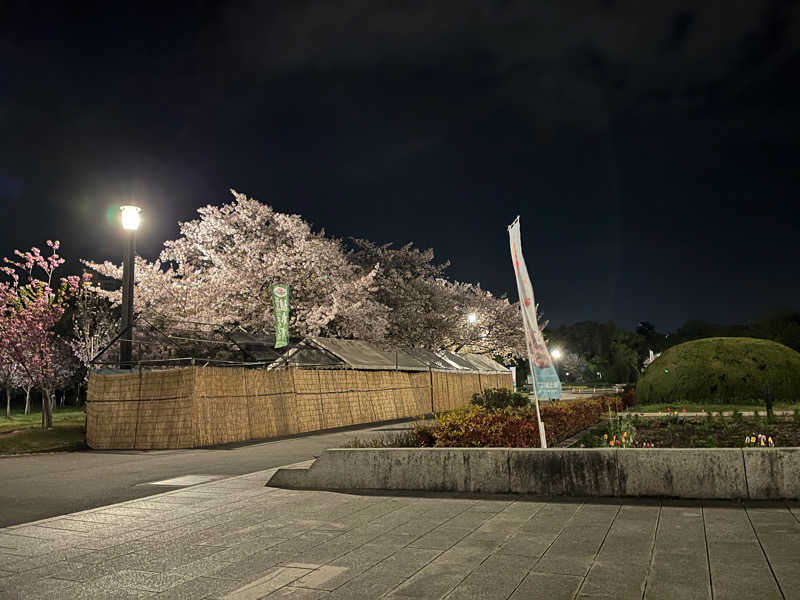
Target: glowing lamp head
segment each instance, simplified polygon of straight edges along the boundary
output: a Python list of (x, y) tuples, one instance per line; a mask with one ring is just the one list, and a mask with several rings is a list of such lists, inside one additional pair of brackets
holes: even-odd
[(134, 231), (138, 229), (140, 222), (140, 214), (141, 210), (139, 207), (130, 205), (120, 206), (122, 225), (125, 230)]
[(559, 349), (554, 349), (551, 354), (552, 358), (556, 360), (560, 359), (562, 356), (562, 351)]
[(474, 313), (470, 313), (467, 315), (467, 319), (469, 323), (473, 323), (477, 322), (477, 315)]

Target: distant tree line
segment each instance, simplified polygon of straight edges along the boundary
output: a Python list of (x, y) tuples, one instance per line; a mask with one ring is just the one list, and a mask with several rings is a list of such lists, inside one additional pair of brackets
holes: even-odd
[(587, 321), (547, 329), (548, 344), (551, 350), (558, 348), (562, 356), (556, 361), (562, 381), (571, 383), (602, 382), (632, 382), (636, 380), (650, 351), (659, 353), (672, 346), (692, 340), (713, 337), (749, 337), (773, 340), (800, 352), (800, 310), (786, 308), (773, 310), (746, 324), (722, 325), (699, 320), (689, 320), (677, 329), (669, 333), (661, 332), (649, 321), (642, 321), (632, 332), (619, 327), (612, 322), (602, 323)]

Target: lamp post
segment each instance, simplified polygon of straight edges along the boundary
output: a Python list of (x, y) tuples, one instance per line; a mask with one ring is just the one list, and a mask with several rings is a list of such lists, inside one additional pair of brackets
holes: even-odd
[(125, 235), (123, 259), (122, 304), (122, 321), (121, 326), (122, 336), (120, 342), (120, 369), (130, 369), (132, 365), (132, 355), (134, 300), (135, 242), (135, 235), (140, 223), (140, 208), (132, 205), (127, 205), (120, 208), (122, 215), (121, 221)]

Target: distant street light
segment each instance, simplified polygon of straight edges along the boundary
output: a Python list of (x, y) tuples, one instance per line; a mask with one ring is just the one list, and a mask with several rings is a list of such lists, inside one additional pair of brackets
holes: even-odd
[(123, 260), (122, 305), (122, 321), (121, 326), (122, 336), (120, 342), (120, 369), (131, 369), (132, 363), (133, 320), (135, 269), (135, 235), (140, 223), (140, 207), (127, 205), (120, 208), (122, 214), (121, 219), (126, 238), (124, 243)]
[(557, 348), (558, 349), (554, 349), (551, 353), (552, 358), (555, 360), (559, 360), (562, 356), (562, 352), (561, 350)]
[(470, 313), (467, 315), (467, 319), (469, 323), (473, 323), (477, 322), (477, 315), (474, 313)]

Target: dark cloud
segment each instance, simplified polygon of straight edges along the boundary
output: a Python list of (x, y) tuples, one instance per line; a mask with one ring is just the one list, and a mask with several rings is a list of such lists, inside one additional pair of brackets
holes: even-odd
[(707, 316), (736, 297), (726, 317), (743, 319), (772, 303), (789, 303), (800, 294), (796, 283), (775, 284), (766, 273), (795, 269), (800, 251), (792, 242), (797, 216), (788, 208), (800, 189), (796, 176), (800, 122), (800, 4), (796, 2), (607, 2), (551, 3), (470, 1), (425, 3), (349, 0), (332, 2), (199, 2), (189, 5), (92, 4), (0, 6), (0, 198), (4, 203), (3, 253), (52, 237), (65, 237), (67, 252), (98, 259), (116, 254), (118, 241), (105, 216), (123, 198), (145, 202), (149, 221), (141, 236), (142, 252), (152, 254), (199, 205), (227, 200), (226, 190), (233, 186), (288, 212), (298, 212), (335, 234), (434, 246), (459, 279), (478, 280), (499, 293), (513, 288), (507, 268), (505, 226), (520, 213), (539, 297), (553, 322), (590, 318), (677, 324), (682, 318)]

